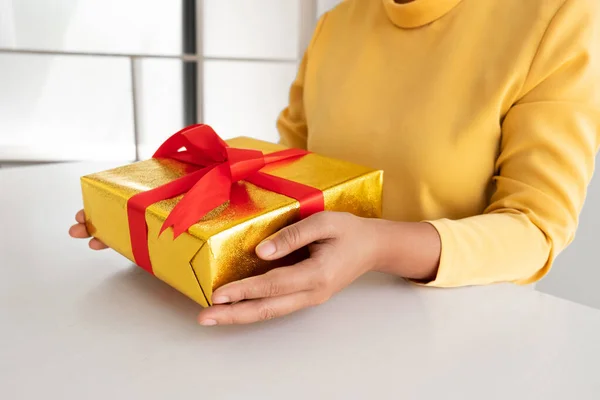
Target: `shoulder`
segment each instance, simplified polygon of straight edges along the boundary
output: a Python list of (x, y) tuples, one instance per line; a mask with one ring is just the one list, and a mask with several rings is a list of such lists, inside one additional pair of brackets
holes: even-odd
[[(471, 24), (476, 27), (486, 26), (473, 34), (491, 35), (495, 37), (493, 41), (501, 51), (508, 50), (504, 47), (528, 51), (534, 50), (548, 40), (555, 41), (563, 41), (566, 47), (570, 42), (582, 40), (584, 35), (588, 34), (597, 29), (598, 21), (599, 0), (505, 0), (501, 1), (491, 0), (462, 0), (458, 10), (460, 14), (456, 21), (464, 20), (479, 21), (479, 24)], [(504, 38), (498, 36), (498, 32), (503, 32)]]
[(600, 9), (598, 0), (561, 0), (560, 4), (556, 9), (547, 25), (541, 42), (552, 42), (563, 47), (576, 49), (583, 48), (597, 47), (599, 39), (599, 11)]
[[(496, 3), (494, 8), (498, 8), (498, 4), (512, 14), (515, 21), (524, 23), (528, 20), (533, 25), (541, 25), (547, 27), (551, 27), (554, 23), (567, 24), (581, 24), (585, 25), (597, 17), (600, 2), (597, 0), (531, 0), (524, 2), (521, 0), (508, 0), (503, 2), (485, 1), (481, 3)], [(463, 1), (472, 2), (475, 0), (464, 0)]]

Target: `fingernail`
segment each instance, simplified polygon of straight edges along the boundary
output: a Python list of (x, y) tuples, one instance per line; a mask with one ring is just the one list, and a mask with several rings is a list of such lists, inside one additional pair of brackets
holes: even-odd
[(258, 246), (256, 250), (259, 256), (266, 257), (273, 255), (276, 251), (276, 247), (273, 241), (269, 240), (261, 242)]
[(217, 325), (217, 321), (212, 319), (208, 319), (200, 321), (200, 324), (203, 326), (213, 326)]
[(226, 296), (218, 296), (213, 299), (213, 304), (223, 304), (230, 303), (231, 301), (230, 297)]

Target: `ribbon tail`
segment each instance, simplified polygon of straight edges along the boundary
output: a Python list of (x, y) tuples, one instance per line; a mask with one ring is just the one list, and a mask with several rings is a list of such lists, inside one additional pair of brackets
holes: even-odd
[(174, 232), (174, 239), (187, 231), (193, 225), (198, 222), (211, 211), (226, 202), (230, 200), (232, 180), (231, 179), (229, 163), (223, 163), (213, 168), (200, 179), (175, 206), (165, 221), (160, 231), (161, 235), (167, 228), (172, 227)]
[(147, 242), (148, 230), (145, 214), (148, 207), (156, 202), (180, 195), (188, 191), (200, 179), (211, 170), (209, 168), (205, 168), (177, 179), (167, 184), (135, 195), (130, 198), (127, 203), (127, 209), (132, 252), (136, 263), (141, 267), (152, 273), (152, 268), (148, 251), (148, 240)]

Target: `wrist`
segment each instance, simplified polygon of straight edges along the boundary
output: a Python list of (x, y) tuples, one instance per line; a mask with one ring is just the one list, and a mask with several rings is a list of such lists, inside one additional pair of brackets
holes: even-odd
[(379, 272), (392, 274), (415, 280), (428, 281), (434, 280), (437, 273), (441, 251), (441, 243), (439, 234), (433, 225), (425, 222), (398, 222), (386, 220), (374, 220), (374, 233), (375, 253), (372, 270)]

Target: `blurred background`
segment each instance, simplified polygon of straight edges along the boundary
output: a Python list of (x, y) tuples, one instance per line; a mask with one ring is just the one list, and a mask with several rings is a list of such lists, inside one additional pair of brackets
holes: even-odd
[[(290, 85), (318, 18), (324, 12), (337, 4), (338, 0), (0, 0), (0, 194), (2, 190), (1, 169), (48, 162), (87, 161), (130, 161), (149, 157), (162, 141), (183, 126), (196, 122), (208, 122), (224, 138), (245, 135), (269, 141), (277, 141), (276, 117), (286, 104)], [(600, 260), (598, 256), (600, 224), (600, 177), (592, 183), (575, 243), (561, 255), (549, 276), (536, 286), (538, 290), (600, 308)]]
[(165, 138), (185, 125), (200, 121), (208, 122), (224, 137), (247, 135), (271, 141), (277, 140), (275, 119), (287, 102), (288, 90), (319, 15), (336, 4), (337, 0), (102, 0), (0, 0), (0, 162), (4, 165), (27, 162), (83, 160), (129, 160), (148, 157)]

